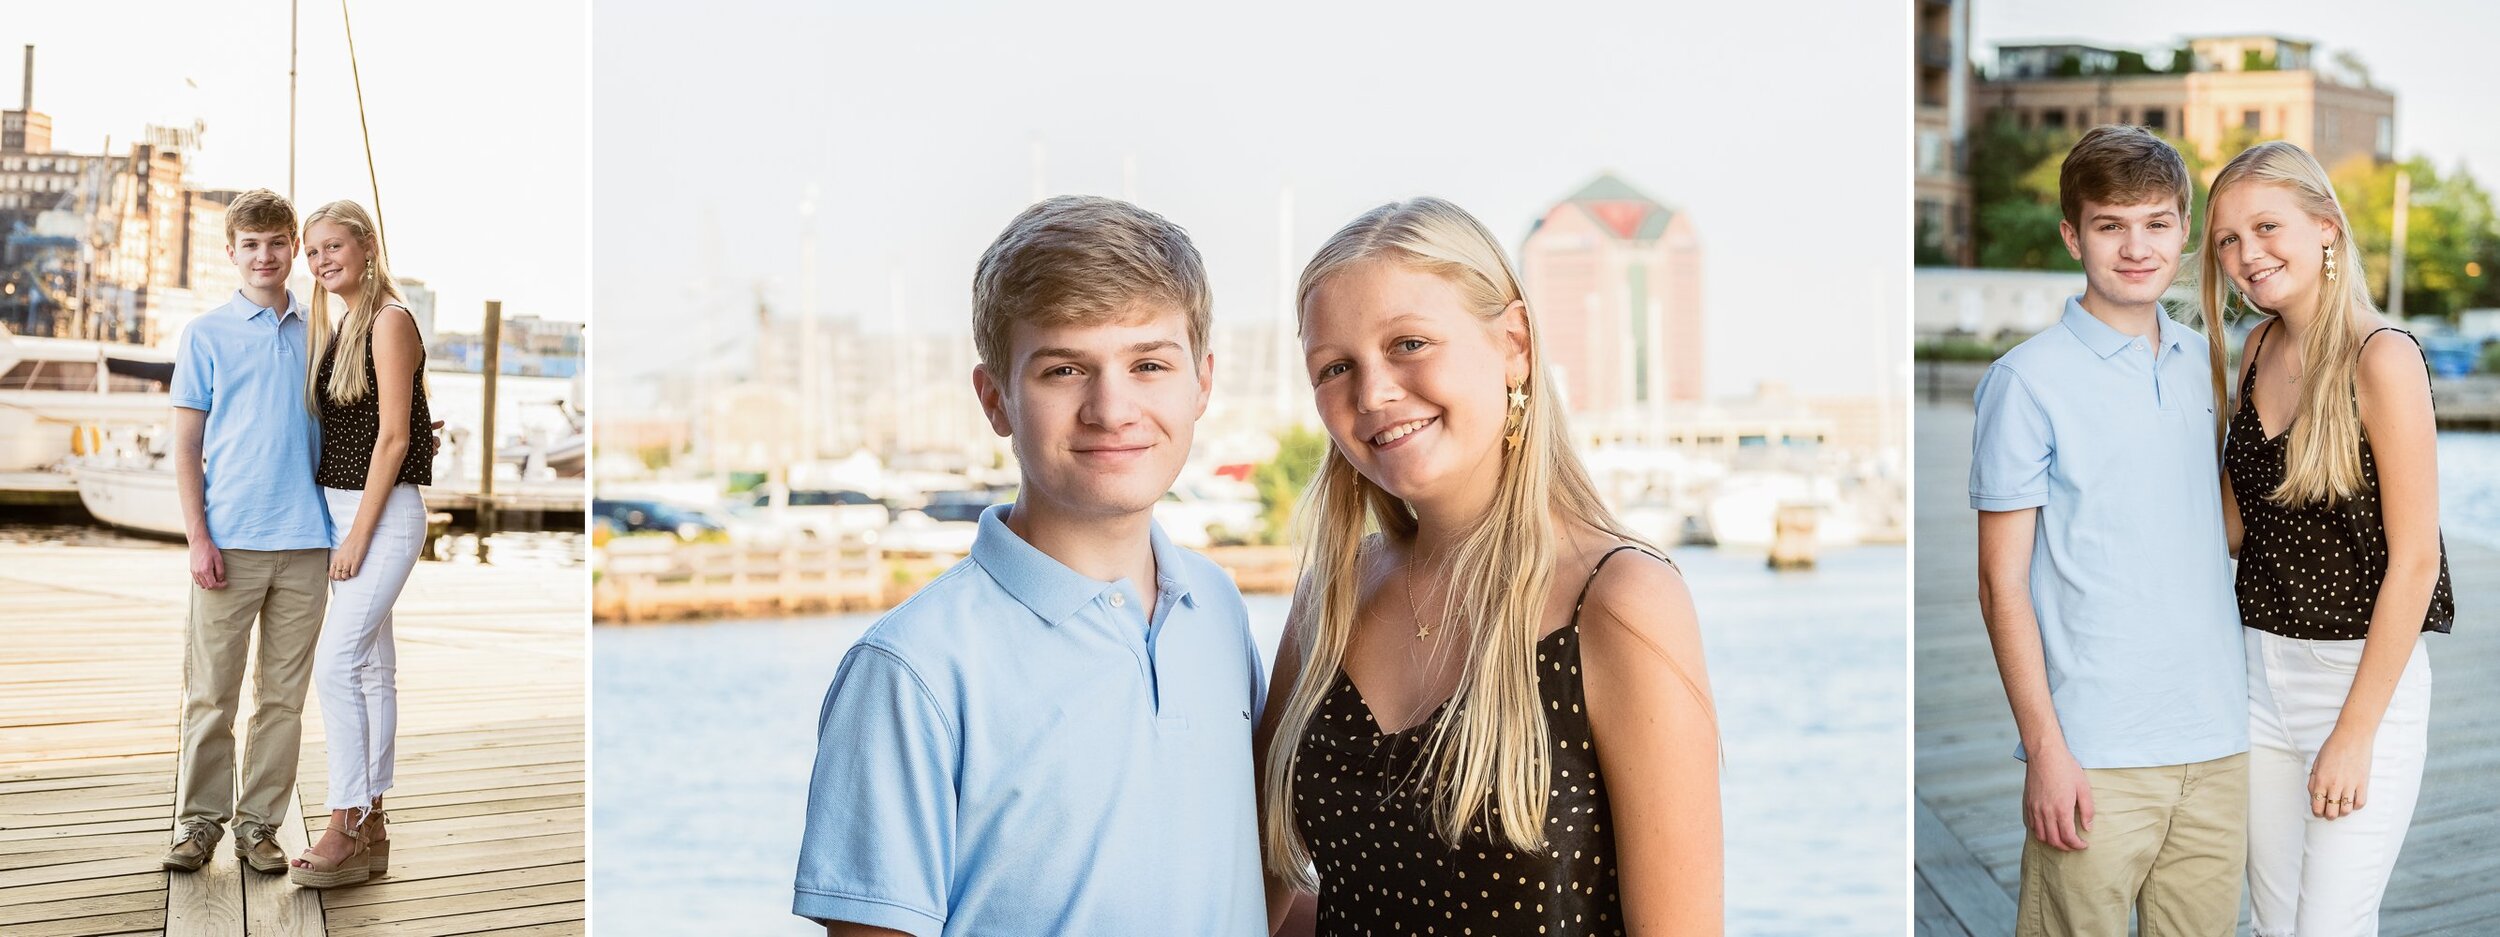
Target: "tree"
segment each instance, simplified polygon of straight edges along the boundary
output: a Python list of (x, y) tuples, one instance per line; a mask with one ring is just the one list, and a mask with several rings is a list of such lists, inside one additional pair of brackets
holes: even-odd
[(2373, 296), (2385, 305), (2390, 294), (2387, 279), (2393, 229), (2395, 179), (2399, 171), (2411, 176), (2403, 289), (2407, 315), (2451, 318), (2491, 291), (2491, 260), (2500, 253), (2500, 238), (2490, 197), (2462, 166), (2444, 178), (2429, 159), (2418, 156), (2406, 162), (2381, 164), (2360, 156), (2340, 166), (2330, 175), (2363, 257), (2361, 266)]
[(2186, 44), (2182, 44), (2175, 49), (2165, 71), (2171, 74), (2187, 74), (2194, 71), (2194, 58), (2192, 47)]
[(1286, 429), (1278, 438), (1278, 449), (1274, 457), (1252, 469), (1251, 480), (1262, 502), (1266, 542), (1284, 543), (1290, 540), (1294, 511), (1302, 493), (1316, 474), (1327, 450), (1328, 441), (1326, 435), (1298, 426)]
[[(2081, 270), (2065, 246), (2058, 226), (2063, 219), (2059, 198), (2059, 175), (2065, 156), (2080, 135), (2080, 130), (2023, 129), (2009, 117), (2000, 113), (1970, 139), (1974, 207), (1974, 248), (1981, 267), (2056, 270)], [(2195, 209), (2204, 204), (2205, 157), (2171, 139), (2171, 145), (2180, 150), (2191, 180), (2190, 223), (2186, 249), (2193, 251), (2201, 235), (2203, 218)]]

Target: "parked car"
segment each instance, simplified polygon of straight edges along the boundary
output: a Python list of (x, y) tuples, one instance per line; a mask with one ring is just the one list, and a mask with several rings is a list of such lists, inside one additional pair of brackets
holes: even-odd
[(653, 500), (629, 499), (615, 500), (594, 498), (592, 511), (595, 523), (608, 525), (618, 532), (662, 532), (671, 534), (683, 541), (692, 541), (707, 534), (725, 532), (725, 525), (699, 511), (677, 507)]
[(995, 504), (1013, 500), (1013, 492), (982, 489), (944, 490), (929, 493), (926, 504), (916, 510), (935, 521), (977, 523), (982, 513)]
[(859, 491), (840, 489), (789, 489), (777, 484), (768, 484), (757, 488), (743, 506), (745, 515), (766, 525), (797, 536), (818, 539), (834, 539), (847, 532), (874, 532), (886, 527), (891, 517), (883, 501)]

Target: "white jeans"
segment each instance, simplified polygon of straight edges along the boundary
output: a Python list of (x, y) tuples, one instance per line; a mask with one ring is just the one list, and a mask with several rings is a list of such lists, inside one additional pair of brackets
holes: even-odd
[(2249, 628), (2247, 635), (2251, 730), (2248, 865), (2253, 933), (2259, 937), (2352, 937), (2378, 934), (2379, 906), (2414, 812), (2425, 760), (2432, 679), (2424, 640), (2417, 642), (2375, 736), (2365, 806), (2341, 819), (2323, 820), (2311, 814), (2308, 778), (2313, 761), (2336, 723), (2364, 649), (2362, 640), (2308, 641)]
[[(333, 582), (326, 616), (315, 652), (314, 678), (325, 730), (329, 764), (328, 809), (364, 811), (392, 784), (396, 719), (395, 658), (391, 611), (412, 570), (426, 536), (426, 511), (416, 485), (394, 485), (354, 578)], [(343, 539), (350, 530), (366, 491), (323, 488), (336, 537)]]

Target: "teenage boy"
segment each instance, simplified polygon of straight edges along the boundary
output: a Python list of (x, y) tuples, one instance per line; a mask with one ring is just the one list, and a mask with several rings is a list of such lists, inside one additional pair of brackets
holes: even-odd
[(2085, 293), (2068, 301), (2061, 321), (2005, 354), (1978, 386), (1969, 501), (1977, 511), (1981, 609), (2019, 733), (2026, 772), (2018, 934), (2125, 937), (2131, 910), (2147, 935), (2232, 935), (2239, 909), (2245, 847), (2248, 742), (2245, 663), (2221, 513), (2213, 396), (2207, 372), (2207, 339), (2169, 319), (2159, 301), (2178, 269), (2189, 223), (2190, 175), (2176, 150), (2141, 128), (2104, 126), (2088, 132), (2067, 156), (2060, 171), (2061, 234), (2085, 273)]
[[(236, 855), (257, 872), (283, 872), (288, 858), (275, 842), (275, 824), (293, 820), (293, 788), (300, 751), (301, 709), (327, 593), (329, 520), (313, 475), (318, 453), (318, 426), (307, 411), (307, 308), (285, 287), (296, 254), (296, 217), (288, 201), (264, 188), (238, 195), (227, 209), (228, 253), (244, 283), (233, 299), (195, 320), (181, 336), (172, 386), (177, 486), (188, 544), (192, 588), (187, 622), (176, 843), (161, 861), (166, 868), (192, 872), (207, 861), (226, 823), (234, 824)], [(257, 620), (258, 662), (239, 797), (233, 726)]]
[(1152, 523), (1152, 508), (1175, 481), (1211, 392), (1210, 298), (1200, 254), (1178, 226), (1120, 200), (1064, 196), (1037, 204), (1014, 219), (981, 258), (973, 287), (973, 326), (980, 360), (970, 377), (994, 432), (1011, 439), (1022, 477), (1017, 501), (984, 512), (970, 555), (872, 626), (842, 659), (825, 701), (792, 909), (842, 935), (1264, 934), (1265, 920), (1255, 826), (1250, 731), (1263, 704), (1264, 682), (1242, 602), (1223, 569), (1175, 545)]

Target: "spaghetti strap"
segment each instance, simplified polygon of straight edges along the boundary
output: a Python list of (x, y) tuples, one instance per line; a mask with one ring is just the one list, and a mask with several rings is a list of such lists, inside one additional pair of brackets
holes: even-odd
[(2247, 366), (2243, 370), (2243, 379), (2240, 386), (2241, 396), (2244, 401), (2248, 399), (2253, 391), (2257, 363), (2265, 340), (2270, 336), (2273, 325), (2280, 319), (2270, 319), (2258, 327), (2252, 334), (2254, 345), (2247, 353)]
[[(2365, 336), (2359, 347), (2365, 351), (2369, 340), (2379, 333), (2389, 331), (2395, 331), (2405, 335), (2417, 345), (2417, 353), (2421, 355), (2428, 371), (2427, 349), (2422, 345), (2419, 337), (2408, 331), (2392, 326), (2388, 326), (2377, 329)], [(2355, 399), (2357, 400), (2357, 381), (2356, 383)], [(2433, 392), (2435, 396), (2435, 382), (2433, 382)]]
[(1614, 555), (1629, 550), (1638, 550), (1673, 566), (1672, 561), (1643, 549), (1637, 544), (1620, 544), (1609, 550), (1593, 567), (1575, 601), (1572, 621), (1574, 625), (1598, 574)]

